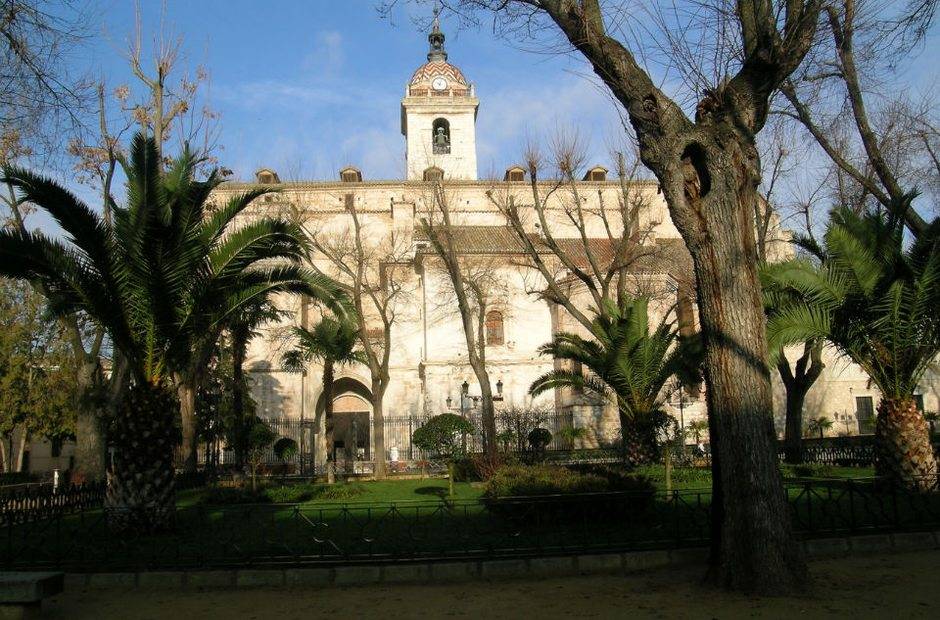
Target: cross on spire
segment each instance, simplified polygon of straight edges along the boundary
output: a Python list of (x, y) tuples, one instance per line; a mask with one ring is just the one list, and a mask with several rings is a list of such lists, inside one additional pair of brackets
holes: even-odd
[(427, 57), (429, 62), (436, 61), (447, 61), (447, 53), (444, 48), (445, 34), (441, 31), (439, 18), (440, 10), (439, 4), (433, 8), (433, 18), (432, 29), (428, 36), (430, 47)]

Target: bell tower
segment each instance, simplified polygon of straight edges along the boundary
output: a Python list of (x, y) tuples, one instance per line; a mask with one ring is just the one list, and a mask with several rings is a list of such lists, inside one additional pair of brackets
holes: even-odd
[(429, 50), (426, 63), (417, 69), (410, 80), (401, 103), (401, 128), (406, 140), (407, 180), (426, 180), (434, 178), (476, 180), (477, 174), (475, 135), (475, 124), (479, 102), (475, 97), (473, 87), (458, 68), (448, 62), (448, 55), (444, 47), (445, 35), (441, 30), (437, 7), (435, 9), (432, 29), (428, 36)]

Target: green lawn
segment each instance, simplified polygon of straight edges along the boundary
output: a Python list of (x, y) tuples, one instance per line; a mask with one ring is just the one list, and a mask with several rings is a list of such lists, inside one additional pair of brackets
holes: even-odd
[[(336, 500), (315, 499), (302, 503), (306, 505), (333, 504), (359, 504), (363, 503), (384, 504), (399, 502), (430, 501), (449, 498), (447, 479), (431, 478), (427, 479), (340, 482), (336, 485), (347, 484), (362, 489), (362, 493), (348, 499)], [(709, 490), (711, 486), (711, 473), (709, 469), (695, 468), (672, 468), (672, 488), (679, 490)], [(819, 479), (848, 479), (869, 478), (874, 475), (873, 468), (833, 467), (824, 470)], [(483, 483), (456, 482), (454, 500), (476, 500), (483, 495)], [(665, 473), (663, 465), (650, 465), (636, 468), (634, 473), (650, 477), (658, 489), (665, 490)], [(184, 507), (195, 505), (205, 493), (204, 489), (192, 489), (178, 493), (177, 506)]]
[[(213, 567), (394, 558), (447, 558), (501, 554), (561, 553), (578, 551), (658, 548), (706, 543), (709, 532), (710, 493), (708, 471), (679, 469), (674, 471), (674, 494), (603, 494), (492, 503), (481, 501), (482, 484), (456, 483), (456, 499), (447, 498), (447, 480), (434, 479), (347, 483), (363, 490), (354, 499), (309, 501), (297, 504), (254, 504), (206, 505), (204, 488), (179, 493), (175, 532), (127, 540), (111, 536), (100, 509), (12, 527), (0, 547), (0, 565), (8, 569), (126, 570), (183, 567)], [(916, 528), (940, 524), (940, 494), (909, 494), (885, 492), (866, 480), (847, 482), (838, 477), (867, 478), (871, 471), (845, 468), (826, 471), (827, 480), (803, 480), (787, 484), (797, 531), (810, 537), (835, 533)], [(663, 468), (649, 467), (640, 471), (661, 483)]]

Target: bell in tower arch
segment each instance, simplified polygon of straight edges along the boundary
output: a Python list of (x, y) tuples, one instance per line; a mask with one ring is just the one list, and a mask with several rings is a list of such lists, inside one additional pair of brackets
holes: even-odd
[(432, 149), (434, 154), (449, 154), (451, 151), (451, 143), (449, 122), (446, 119), (440, 118), (434, 121), (432, 125)]

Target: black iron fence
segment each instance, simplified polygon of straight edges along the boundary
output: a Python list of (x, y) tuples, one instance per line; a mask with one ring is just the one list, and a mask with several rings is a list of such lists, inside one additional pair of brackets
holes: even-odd
[[(0, 564), (5, 570), (48, 569), (91, 571), (189, 569), (257, 566), (309, 566), (372, 562), (514, 557), (688, 547), (707, 544), (710, 530), (710, 489), (663, 492), (633, 492), (506, 498), (498, 500), (408, 501), (380, 504), (365, 503), (269, 504), (234, 506), (192, 506), (179, 509), (174, 533), (126, 538), (111, 536), (102, 510), (89, 510), (26, 523), (5, 522), (0, 551)], [(940, 492), (910, 493), (869, 480), (789, 482), (786, 487), (796, 530), (805, 536), (825, 536), (875, 532), (934, 529), (940, 526)]]
[[(875, 455), (874, 435), (861, 435), (855, 436), (816, 438), (802, 438), (802, 458), (804, 463), (816, 463), (834, 466), (853, 467), (865, 467), (874, 465)], [(783, 442), (779, 442), (778, 447), (781, 461), (784, 457), (785, 447)], [(940, 444), (935, 437), (934, 446), (934, 454), (940, 454)]]
[(0, 517), (3, 523), (15, 525), (32, 521), (43, 520), (101, 507), (107, 486), (103, 483), (88, 483), (76, 485), (62, 485), (57, 488), (50, 484), (42, 484), (0, 491)]

